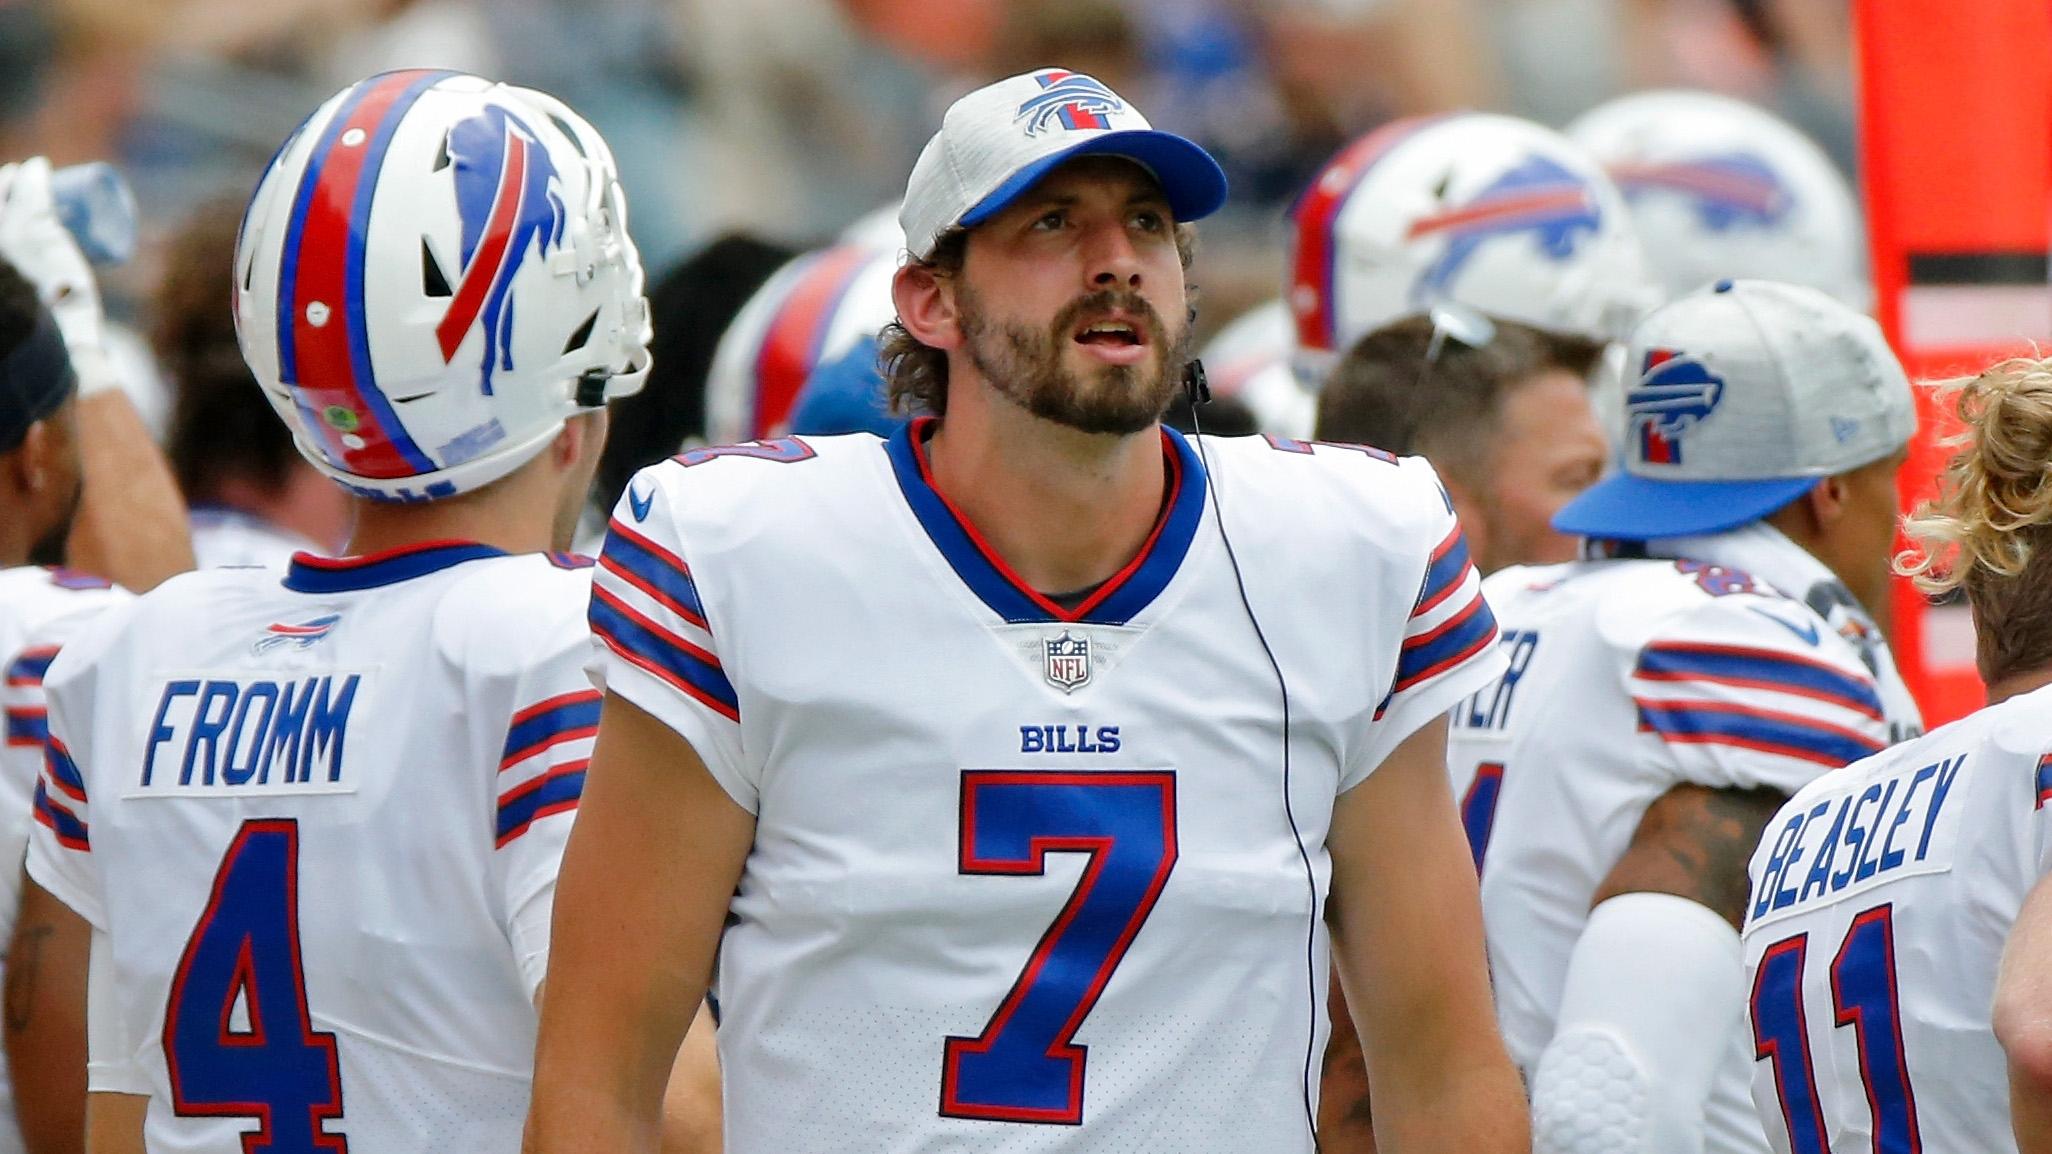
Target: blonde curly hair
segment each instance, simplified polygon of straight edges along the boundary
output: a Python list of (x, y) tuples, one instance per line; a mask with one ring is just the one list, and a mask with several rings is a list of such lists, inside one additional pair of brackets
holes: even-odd
[(1964, 591), (1976, 615), (1978, 661), (1983, 677), (1990, 680), (2052, 663), (2052, 629), (2028, 627), (2034, 621), (2052, 622), (2052, 479), (2052, 357), (2015, 357), (1996, 363), (1976, 376), (1938, 383), (1936, 389), (1952, 397), (1963, 431), (1940, 442), (1955, 451), (1940, 477), (1937, 497), (1919, 505), (1903, 524), (1913, 546), (1895, 557), (1895, 568), (1928, 594)]

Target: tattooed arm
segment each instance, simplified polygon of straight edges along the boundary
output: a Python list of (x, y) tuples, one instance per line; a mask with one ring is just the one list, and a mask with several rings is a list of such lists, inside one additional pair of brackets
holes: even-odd
[(86, 1095), (86, 996), (91, 937), (90, 924), (32, 880), (24, 879), (21, 909), (7, 957), (4, 996), (5, 1042), (19, 1122), (29, 1154), (77, 1154), (84, 1149)]
[(1682, 897), (1707, 907), (1738, 929), (1742, 924), (1748, 892), (1747, 864), (1767, 824), (1788, 796), (1774, 789), (1713, 789), (1685, 783), (1671, 789), (1648, 808), (1628, 849), (1596, 891), (1591, 907), (1624, 893), (1661, 893)]
[[(1706, 1143), (1705, 1117), (1727, 1045), (1704, 1040), (1728, 1038), (1740, 1023), (1745, 994), (1739, 933), (1747, 894), (1746, 865), (1762, 829), (1784, 798), (1772, 790), (1720, 790), (1682, 784), (1650, 805), (1625, 853), (1594, 894), (1591, 912), (1568, 961), (1553, 1036), (1540, 1056), (1531, 1080), (1536, 1154), (1579, 1154), (1615, 1148), (1658, 1150), (1668, 1154), (1700, 1154)], [(1600, 1139), (1585, 1124), (1592, 1085), (1617, 1110), (1609, 1139)]]

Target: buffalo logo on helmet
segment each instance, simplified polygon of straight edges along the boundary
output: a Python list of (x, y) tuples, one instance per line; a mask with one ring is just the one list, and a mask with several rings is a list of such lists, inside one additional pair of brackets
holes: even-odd
[(1090, 76), (1058, 69), (1043, 70), (1033, 76), (1043, 90), (1021, 103), (1015, 115), (1015, 121), (1025, 122), (1027, 135), (1034, 136), (1056, 124), (1068, 130), (1106, 129), (1111, 126), (1109, 116), (1126, 110), (1124, 102), (1106, 86)]
[(537, 252), (544, 255), (562, 244), (567, 215), (555, 166), (528, 125), (501, 107), (493, 105), (451, 127), (446, 145), (461, 225), (461, 273), (436, 333), (445, 362), (451, 362), (472, 329), (482, 321), (487, 336), (479, 383), (484, 394), (491, 396), (494, 367), (513, 368), (514, 281), (524, 262)]
[(1088, 683), (1092, 675), (1089, 637), (1076, 637), (1065, 630), (1062, 635), (1044, 640), (1044, 676), (1048, 683), (1066, 692), (1072, 692)]
[(1682, 441), (1690, 429), (1711, 415), (1722, 400), (1726, 383), (1699, 360), (1677, 350), (1656, 348), (1647, 350), (1637, 384), (1627, 392), (1626, 401), (1638, 460), (1648, 464), (1682, 464)]
[(1574, 256), (1585, 238), (1595, 237), (1602, 227), (1602, 212), (1594, 190), (1587, 180), (1550, 158), (1535, 155), (1507, 170), (1465, 202), (1416, 219), (1406, 231), (1407, 242), (1442, 236), (1448, 241), (1444, 252), (1424, 269), (1412, 288), (1412, 301), (1417, 304), (1453, 297), (1453, 284), (1474, 255), (1493, 240), (1529, 237), (1542, 257), (1559, 263)]
[(1739, 227), (1767, 228), (1781, 223), (1795, 206), (1796, 196), (1771, 165), (1751, 153), (1735, 152), (1672, 162), (1619, 165), (1610, 171), (1625, 196), (1634, 200), (1653, 194), (1675, 195), (1685, 198), (1704, 229), (1722, 234)]

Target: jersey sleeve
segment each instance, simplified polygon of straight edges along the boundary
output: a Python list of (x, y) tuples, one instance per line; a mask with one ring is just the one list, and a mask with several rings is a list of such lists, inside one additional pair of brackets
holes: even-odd
[(2037, 755), (2033, 782), (2035, 803), (2030, 826), (2033, 840), (2032, 849), (2038, 877), (2042, 878), (2052, 874), (2052, 750), (2047, 750)]
[(1770, 788), (1791, 794), (1820, 774), (1880, 751), (1889, 741), (1882, 699), (1872, 675), (1821, 620), (1799, 603), (1749, 594), (1718, 597), (1664, 624), (1636, 650), (1627, 678), (1639, 733), (1650, 736), (1661, 760), (1678, 780), (1714, 788)]
[(86, 721), (91, 716), (90, 697), (95, 681), (89, 662), (68, 650), (51, 663), (49, 679), (45, 683), (47, 732), (31, 802), (31, 824), (26, 864), (28, 876), (98, 929), (107, 929), (106, 912), (98, 865), (91, 852), (91, 808), (87, 777), (81, 768), (91, 740)]
[(530, 993), (539, 985), (548, 957), (548, 930), (560, 861), (579, 805), (599, 720), (601, 699), (584, 670), (587, 643), (576, 619), (567, 615), (559, 627), (551, 630), (546, 649), (523, 663), (512, 688), (513, 703), (495, 775), (494, 872), (499, 884), (508, 933)]
[(1454, 704), (1502, 674), (1505, 664), (1496, 644), (1499, 633), (1495, 617), (1483, 595), (1481, 578), (1470, 557), (1463, 530), (1434, 478), (1434, 509), (1445, 508), (1431, 527), (1431, 549), (1422, 555), (1422, 578), (1404, 610), (1407, 614), (1392, 684), (1375, 711), (1371, 740), (1347, 763), (1339, 786), (1342, 793), (1363, 781), (1397, 745), (1428, 722), (1445, 714)]
[(591, 633), (598, 651), (594, 679), (659, 720), (687, 740), (731, 799), (753, 814), (757, 808), (757, 786), (745, 771), (742, 757), (739, 697), (723, 666), (709, 614), (688, 561), (688, 547), (670, 514), (671, 494), (645, 470), (631, 482), (610, 524), (595, 575), (590, 610)]

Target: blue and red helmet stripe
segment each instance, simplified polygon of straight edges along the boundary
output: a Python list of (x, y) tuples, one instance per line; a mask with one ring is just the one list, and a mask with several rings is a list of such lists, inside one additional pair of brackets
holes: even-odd
[(1338, 246), (1336, 228), (1344, 208), (1373, 167), (1397, 145), (1443, 117), (1429, 116), (1403, 119), (1385, 125), (1354, 142), (1330, 160), (1301, 195), (1292, 211), (1294, 233), (1289, 300), (1299, 349), (1333, 350), (1336, 342), (1335, 267)]
[(408, 69), (384, 74), (356, 86), (336, 111), (315, 145), (295, 195), (283, 243), (276, 317), (280, 381), (289, 387), (307, 430), (330, 461), (347, 473), (382, 479), (432, 472), (436, 467), (409, 435), (374, 378), (364, 306), (365, 246), (378, 175), (396, 127), (422, 93), (454, 72)]
[(877, 254), (857, 245), (841, 245), (806, 257), (788, 294), (770, 319), (754, 364), (752, 407), (746, 436), (752, 440), (767, 437), (777, 430), (789, 415), (797, 397), (818, 362), (835, 315), (859, 273)]

